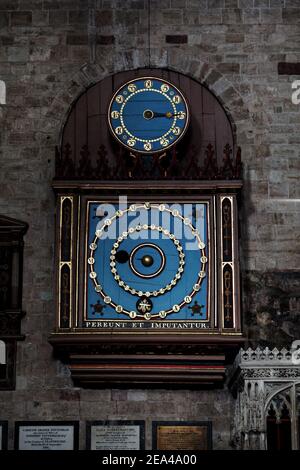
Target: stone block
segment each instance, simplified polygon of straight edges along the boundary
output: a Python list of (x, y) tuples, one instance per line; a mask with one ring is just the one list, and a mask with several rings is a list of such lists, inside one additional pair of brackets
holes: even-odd
[(223, 74), (233, 74), (240, 73), (240, 64), (238, 63), (221, 63), (217, 65), (217, 70)]
[(262, 23), (273, 24), (278, 24), (282, 22), (282, 10), (273, 8), (274, 9), (268, 9), (262, 8), (261, 11), (261, 21)]
[(69, 24), (83, 24), (87, 25), (88, 23), (88, 10), (72, 10), (68, 12)]
[(244, 34), (238, 33), (229, 33), (225, 35), (225, 42), (228, 43), (234, 43), (232, 44), (242, 43), (245, 41), (245, 37)]
[(111, 395), (112, 391), (109, 389), (93, 390), (95, 389), (81, 389), (80, 392), (80, 400), (83, 402), (89, 402), (87, 403), (94, 402), (103, 402), (107, 403), (111, 401)]
[(186, 6), (186, 0), (171, 0), (171, 8), (185, 8)]
[(86, 45), (81, 45), (75, 46), (76, 45), (72, 46), (70, 55), (70, 59), (73, 63), (77, 63), (80, 64), (88, 62), (90, 58), (90, 50), (88, 46)]
[(12, 0), (1, 0), (1, 10), (17, 10), (19, 7), (18, 1)]
[[(14, 44), (14, 40), (15, 36), (0, 36), (0, 41), (1, 45), (5, 46), (9, 46)], [(2, 66), (1, 64), (1, 68), (2, 70)]]
[[(294, 184), (294, 182), (291, 183), (290, 181), (289, 186), (289, 197), (292, 199), (299, 199), (300, 197), (300, 188), (299, 183), (297, 180)], [(298, 228), (299, 226), (299, 221), (298, 223)], [(296, 231), (292, 232), (295, 233), (296, 233)], [(296, 179), (298, 179), (297, 177)]]
[(51, 53), (51, 48), (49, 47), (34, 47), (30, 48), (30, 61), (47, 61), (50, 59)]
[(127, 390), (123, 390), (113, 389), (111, 391), (111, 400), (114, 401), (127, 401)]
[[(159, 9), (165, 9), (170, 8), (170, 0), (151, 0), (151, 13), (156, 10)], [(186, 0), (188, 1), (190, 0)], [(195, 0), (197, 1), (199, 0)], [(104, 1), (105, 3), (105, 0)]]
[(97, 10), (95, 14), (95, 25), (98, 27), (104, 26), (108, 26), (113, 24), (113, 18), (114, 18), (112, 10)]
[(258, 9), (254, 9), (254, 8), (252, 9), (244, 9), (243, 12), (243, 23), (246, 24), (258, 24), (259, 22), (259, 16), (260, 10)]
[(254, 0), (239, 0), (239, 8), (245, 9), (249, 8), (253, 8), (254, 6)]
[(288, 8), (295, 8), (299, 7), (299, 0), (285, 0), (285, 6)]
[(32, 23), (32, 12), (30, 11), (13, 11), (15, 12), (11, 12), (11, 26), (30, 26)]
[(131, 0), (129, 6), (132, 9), (139, 9), (141, 10), (146, 8), (146, 4), (145, 0)]
[(88, 43), (88, 35), (86, 34), (67, 34), (67, 45), (87, 45)]
[(294, 24), (299, 25), (300, 23), (300, 11), (299, 4), (298, 2), (297, 8), (287, 8), (283, 9), (282, 13), (283, 23), (285, 24), (289, 24), (293, 25)]
[(120, 26), (131, 26), (139, 23), (140, 19), (140, 14), (139, 10), (129, 10), (119, 9), (115, 11), (115, 25), (119, 27)]
[(76, 8), (79, 9), (86, 9), (87, 0), (44, 0), (43, 3), (43, 9), (45, 10), (58, 9), (63, 9), (68, 10), (66, 9), (72, 10)]
[(254, 7), (257, 8), (257, 7), (268, 8), (270, 4), (270, 0), (254, 0)]
[[(199, 25), (199, 10), (197, 9), (187, 9), (183, 10), (183, 24), (190, 27), (197, 25)], [(200, 35), (200, 34), (198, 29), (198, 27), (196, 32), (199, 37)]]
[(179, 25), (183, 23), (183, 14), (182, 10), (178, 9), (175, 9), (171, 10), (163, 10), (162, 13), (162, 20), (164, 25)]
[(9, 16), (8, 12), (0, 11), (0, 28), (4, 28), (8, 26), (9, 24)]
[(222, 10), (220, 9), (215, 9), (211, 10), (202, 10), (200, 11), (199, 20), (199, 24), (203, 25), (207, 25), (222, 24)]
[(115, 42), (115, 36), (113, 35), (97, 35), (97, 44), (102, 45), (113, 45)]
[(286, 179), (285, 176), (286, 175), (283, 175), (281, 171), (275, 170), (270, 170), (268, 175), (268, 179), (270, 183), (281, 183)]
[(238, 0), (225, 0), (225, 4), (224, 7), (227, 8), (233, 9), (238, 8)]
[(49, 13), (48, 11), (44, 11), (38, 10), (32, 12), (32, 22), (33, 26), (44, 26), (49, 24)]
[(225, 24), (240, 24), (242, 21), (242, 10), (238, 9), (224, 9), (222, 12), (222, 22)]
[(26, 62), (29, 58), (29, 47), (27, 46), (22, 46), (16, 47), (12, 46), (7, 48), (8, 60), (12, 62)]
[(208, 7), (209, 9), (220, 8), (224, 8), (225, 6), (225, 0), (208, 0)]
[(20, 2), (20, 6), (25, 10), (32, 10), (30, 11), (38, 10), (42, 10), (43, 8), (43, 0), (23, 0)]
[(289, 198), (289, 184), (286, 182), (283, 182), (279, 183), (270, 183), (269, 186), (269, 197), (272, 198)]
[(67, 13), (67, 11), (61, 10), (50, 10), (49, 13), (49, 24), (52, 26), (57, 26), (66, 25), (68, 20)]
[(81, 400), (80, 399), (80, 391), (78, 390), (72, 390), (64, 389), (59, 392), (59, 400), (62, 401), (72, 402)]
[(270, 8), (285, 7), (286, 5), (286, 0), (270, 0)]
[(127, 395), (128, 402), (129, 401), (133, 401), (144, 402), (147, 400), (148, 396), (146, 391), (138, 390), (128, 390)]

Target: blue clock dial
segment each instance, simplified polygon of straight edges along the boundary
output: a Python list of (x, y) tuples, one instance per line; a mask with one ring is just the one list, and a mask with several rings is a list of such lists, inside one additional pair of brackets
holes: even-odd
[(161, 79), (147, 77), (134, 80), (123, 85), (114, 95), (109, 106), (108, 117), (110, 128), (112, 133), (120, 143), (136, 152), (145, 153), (152, 153), (159, 152), (170, 147), (180, 140), (184, 134), (187, 128), (189, 120), (189, 112), (186, 100), (180, 91), (173, 85)]
[(209, 320), (208, 297), (208, 279), (209, 269), (208, 264), (207, 203), (191, 204), (186, 210), (183, 204), (172, 205), (153, 203), (144, 203), (134, 204), (121, 210), (116, 205), (107, 218), (99, 220), (97, 214), (101, 214), (102, 206), (94, 202), (89, 205), (89, 233), (87, 243), (87, 277), (86, 320), (102, 319), (111, 321), (154, 320), (198, 321), (205, 322)]

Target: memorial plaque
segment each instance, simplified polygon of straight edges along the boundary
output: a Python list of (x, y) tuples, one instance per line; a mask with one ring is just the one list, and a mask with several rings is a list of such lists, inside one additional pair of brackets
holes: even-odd
[(6, 421), (0, 421), (0, 450), (6, 450), (7, 448), (8, 429), (8, 422)]
[(153, 422), (152, 426), (153, 436), (153, 450), (191, 450), (195, 451), (208, 450), (212, 448), (211, 441), (212, 443), (211, 434), (211, 422), (183, 422), (174, 421), (170, 422)]
[(79, 434), (79, 426), (78, 422), (72, 421), (28, 421), (24, 422), (15, 422), (15, 449), (20, 450), (78, 450)]
[(145, 441), (145, 425), (144, 421), (93, 421), (91, 422), (87, 422), (87, 450), (143, 450)]

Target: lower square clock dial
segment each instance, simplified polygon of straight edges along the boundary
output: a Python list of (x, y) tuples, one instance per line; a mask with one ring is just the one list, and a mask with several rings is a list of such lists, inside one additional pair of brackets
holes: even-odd
[(101, 214), (105, 213), (101, 204), (92, 202), (89, 206), (87, 261), (86, 320), (99, 319), (132, 321), (137, 320), (150, 321), (167, 320), (191, 320), (208, 321), (208, 266), (207, 203), (179, 204), (173, 205), (146, 202), (133, 204), (122, 210), (115, 204), (115, 210), (104, 218)]

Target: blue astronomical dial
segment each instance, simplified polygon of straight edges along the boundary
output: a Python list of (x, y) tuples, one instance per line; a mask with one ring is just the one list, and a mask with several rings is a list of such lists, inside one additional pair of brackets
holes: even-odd
[(109, 107), (108, 116), (109, 126), (114, 137), (122, 144), (126, 147), (138, 153), (153, 153), (160, 152), (170, 147), (179, 141), (186, 131), (189, 121), (189, 112), (186, 100), (181, 92), (172, 84), (162, 79), (148, 77), (144, 77), (130, 81), (117, 90), (112, 99)]
[(116, 205), (108, 207), (92, 201), (89, 207), (89, 233), (87, 243), (87, 263), (86, 320), (100, 319), (112, 321), (152, 320), (195, 321), (205, 322), (209, 320), (208, 288), (209, 270), (207, 220), (208, 222), (207, 203), (174, 204), (142, 202), (121, 208)]

